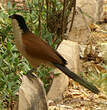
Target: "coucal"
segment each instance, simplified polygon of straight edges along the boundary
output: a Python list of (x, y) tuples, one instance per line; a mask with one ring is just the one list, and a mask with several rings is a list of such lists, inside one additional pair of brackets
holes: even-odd
[(50, 65), (56, 67), (62, 71), (64, 73), (75, 81), (79, 83), (81, 85), (88, 89), (94, 93), (98, 94), (99, 92), (99, 91), (95, 86), (88, 82), (84, 80), (79, 76), (73, 72), (69, 70), (66, 66), (67, 63), (65, 59), (55, 50), (39, 37), (35, 36), (32, 32), (31, 33), (27, 26), (24, 19), (21, 15), (15, 14), (12, 15), (8, 17), (11, 18), (12, 18), (12, 23), (13, 29), (16, 45), (16, 46), (20, 52), (29, 62), (35, 69), (36, 67), (37, 69), (38, 65), (43, 64)]

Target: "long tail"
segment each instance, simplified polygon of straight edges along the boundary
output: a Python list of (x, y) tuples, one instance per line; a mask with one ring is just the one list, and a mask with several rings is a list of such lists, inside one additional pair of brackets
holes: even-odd
[(98, 94), (100, 91), (93, 85), (87, 81), (83, 80), (80, 76), (76, 75), (75, 73), (71, 71), (65, 66), (58, 64), (54, 63), (54, 67), (55, 66), (58, 68), (68, 76), (73, 79), (73, 80), (77, 82), (81, 85), (93, 92), (93, 93)]

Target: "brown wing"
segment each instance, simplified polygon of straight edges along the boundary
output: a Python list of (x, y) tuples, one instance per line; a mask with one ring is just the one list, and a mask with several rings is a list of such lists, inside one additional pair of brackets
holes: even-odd
[(66, 64), (66, 60), (56, 51), (52, 48), (44, 41), (40, 39), (40, 38), (35, 36), (33, 33), (29, 32), (26, 33), (22, 35), (24, 36), (22, 38), (25, 49), (27, 53), (28, 54), (33, 57), (49, 61), (53, 63), (56, 63), (64, 65)]

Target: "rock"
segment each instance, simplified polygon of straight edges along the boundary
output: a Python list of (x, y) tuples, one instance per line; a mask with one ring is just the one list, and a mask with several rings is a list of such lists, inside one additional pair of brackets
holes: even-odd
[[(103, 12), (103, 0), (77, 0), (77, 2), (76, 7), (77, 5), (76, 13), (73, 24), (72, 31), (69, 33), (67, 30), (68, 35), (68, 39), (70, 39), (70, 40), (85, 44), (87, 44), (85, 43), (89, 40), (90, 34), (89, 25), (96, 22), (96, 21), (100, 20)], [(70, 21), (71, 19), (72, 13), (71, 12), (69, 19)], [(68, 30), (69, 30), (70, 24), (69, 22), (68, 26)], [(83, 13), (80, 12), (80, 8), (81, 9)]]
[(47, 103), (46, 101), (44, 89), (42, 84), (40, 80), (41, 79), (36, 78), (38, 77), (32, 74), (26, 74), (28, 75), (24, 75), (22, 79), (22, 83), (19, 90), (19, 98), (18, 109), (15, 110), (48, 110)]
[[(65, 40), (59, 45), (58, 50), (58, 52), (66, 59), (68, 63), (67, 67), (73, 71), (73, 72), (78, 73), (79, 71), (79, 47), (77, 43), (71, 41)], [(68, 77), (59, 70), (57, 69), (55, 69), (56, 74), (57, 73), (60, 73), (60, 75), (54, 78), (52, 85), (48, 93), (47, 98), (49, 100), (60, 100), (62, 97), (62, 95), (65, 89), (68, 87), (69, 81)]]

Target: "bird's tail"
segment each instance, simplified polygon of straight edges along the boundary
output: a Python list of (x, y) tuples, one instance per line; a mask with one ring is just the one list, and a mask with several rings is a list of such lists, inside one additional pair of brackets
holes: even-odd
[(58, 64), (54, 63), (54, 67), (55, 66), (58, 68), (68, 76), (73, 79), (73, 80), (77, 82), (81, 85), (93, 92), (93, 93), (98, 94), (100, 91), (93, 85), (87, 81), (86, 81), (79, 76), (75, 74), (75, 73), (71, 71), (65, 66)]

